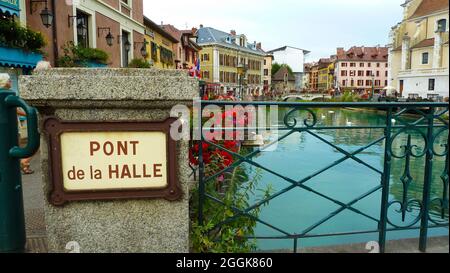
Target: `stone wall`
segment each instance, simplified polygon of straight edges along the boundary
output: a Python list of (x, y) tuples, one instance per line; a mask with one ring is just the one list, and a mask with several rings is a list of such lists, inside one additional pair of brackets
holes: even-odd
[[(190, 170), (188, 166), (188, 142), (178, 142), (178, 177), (184, 193), (182, 200), (174, 202), (162, 200), (91, 201), (71, 202), (62, 207), (54, 207), (47, 200), (50, 189), (48, 142), (46, 136), (41, 134), (41, 154), (44, 196), (45, 202), (45, 218), (50, 252), (66, 252), (66, 244), (73, 241), (79, 243), (81, 252), (159, 252), (168, 253), (189, 251), (189, 207), (188, 184)], [(45, 116), (54, 116), (65, 121), (163, 121), (168, 118), (171, 108), (177, 104), (191, 105), (193, 97), (198, 95), (198, 82), (180, 71), (125, 69), (52, 69), (34, 75), (21, 77), (20, 81), (21, 95), (31, 105), (37, 107), (40, 114), (40, 124), (42, 132), (42, 121)]]

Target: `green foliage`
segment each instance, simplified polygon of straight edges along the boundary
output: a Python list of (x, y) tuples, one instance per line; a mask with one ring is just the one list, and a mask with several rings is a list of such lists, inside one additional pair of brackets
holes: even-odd
[(281, 64), (281, 65), (275, 62), (275, 63), (272, 64), (272, 75), (275, 75), (281, 68), (286, 67), (288, 70), (291, 76), (292, 74), (293, 76), (293, 71), (291, 67), (289, 65), (285, 64)]
[(338, 97), (332, 99), (331, 102), (357, 102), (364, 101), (359, 95), (352, 92), (348, 90), (344, 90), (344, 94), (342, 96)]
[(131, 68), (151, 68), (151, 66), (148, 62), (143, 59), (134, 59), (129, 63), (128, 67)]
[(76, 45), (72, 42), (67, 42), (63, 48), (64, 56), (60, 57), (57, 61), (57, 65), (60, 67), (81, 67), (86, 66), (86, 62), (96, 62), (106, 64), (109, 58), (108, 53), (102, 50), (94, 48), (86, 48), (79, 45)]
[[(198, 188), (194, 189), (191, 196), (191, 251), (195, 253), (248, 253), (256, 250), (256, 242), (245, 237), (254, 235), (254, 230), (256, 226), (256, 221), (253, 217), (258, 217), (260, 212), (260, 208), (248, 212), (252, 217), (242, 216), (229, 223), (218, 225), (237, 214), (236, 210), (245, 210), (252, 204), (268, 197), (274, 190), (270, 187), (264, 190), (258, 188), (258, 182), (261, 178), (261, 170), (255, 170), (252, 178), (249, 178), (248, 173), (252, 171), (242, 166), (238, 166), (232, 173), (226, 173), (222, 180), (209, 181), (206, 185), (206, 192), (216, 198), (223, 201), (225, 206), (215, 202), (207, 198), (205, 201), (203, 211), (205, 222), (204, 226), (199, 226), (197, 222), (198, 208)], [(219, 162), (211, 162), (211, 164), (206, 165), (205, 172), (206, 177), (214, 174), (220, 169)], [(257, 196), (257, 200), (250, 201), (252, 196)]]
[(12, 20), (2, 19), (0, 22), (0, 46), (3, 46), (15, 48), (19, 48), (24, 50), (38, 53), (42, 53), (41, 48), (43, 48), (46, 44), (44, 37), (40, 32), (36, 32), (30, 29), (20, 26), (20, 24)]

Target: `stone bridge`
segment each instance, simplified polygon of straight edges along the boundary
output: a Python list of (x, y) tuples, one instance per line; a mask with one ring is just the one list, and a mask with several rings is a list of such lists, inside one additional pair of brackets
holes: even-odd
[(314, 101), (320, 99), (330, 99), (333, 97), (327, 94), (292, 94), (290, 95), (284, 96), (282, 99), (282, 101), (287, 101), (290, 99), (294, 99), (310, 101)]

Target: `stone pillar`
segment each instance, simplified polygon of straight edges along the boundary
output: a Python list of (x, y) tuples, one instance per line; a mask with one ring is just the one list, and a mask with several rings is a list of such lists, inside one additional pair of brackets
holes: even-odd
[(441, 57), (442, 47), (442, 37), (441, 32), (436, 31), (434, 37), (433, 59), (432, 69), (436, 69), (441, 67), (441, 63), (442, 55)]
[[(60, 207), (53, 206), (48, 200), (51, 184), (49, 174), (49, 141), (43, 133), (41, 141), (42, 186), (44, 190), (45, 210), (45, 221), (50, 252), (66, 252), (67, 243), (74, 242), (79, 245), (81, 252), (94, 253), (100, 252), (165, 253), (181, 253), (189, 251), (189, 204), (188, 185), (190, 170), (188, 164), (188, 142), (177, 142), (177, 160), (178, 164), (175, 168), (184, 195), (179, 201), (168, 201), (161, 199), (134, 199), (106, 201), (78, 201), (70, 202)], [(47, 116), (53, 116), (65, 121), (163, 121), (170, 117), (170, 109), (176, 104), (192, 105), (192, 98), (198, 96), (198, 82), (179, 70), (135, 69), (80, 69), (52, 69), (39, 72), (32, 76), (23, 76), (20, 80), (21, 95), (31, 105), (36, 107), (40, 114), (40, 129), (43, 130), (43, 119)]]
[(406, 36), (404, 36), (402, 42), (402, 46), (401, 65), (401, 69), (402, 71), (410, 69), (410, 37)]

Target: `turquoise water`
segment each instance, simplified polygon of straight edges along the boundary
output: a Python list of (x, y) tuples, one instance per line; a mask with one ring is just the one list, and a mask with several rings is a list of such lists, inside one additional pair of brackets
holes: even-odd
[[(255, 157), (254, 161), (296, 181), (306, 177), (345, 156), (336, 149), (307, 133), (295, 133), (279, 143), (275, 151), (262, 153)], [(272, 200), (267, 206), (263, 207), (259, 215), (260, 219), (290, 233), (299, 234), (340, 207), (340, 206), (315, 194), (300, 188), (296, 188)], [(342, 163), (311, 179), (305, 185), (340, 202), (347, 203), (359, 197), (381, 183), (380, 174), (353, 160), (349, 159)], [(381, 125), (385, 123), (385, 118), (382, 114), (344, 110), (324, 110), (317, 113), (319, 126), (346, 126)], [(315, 132), (328, 141), (347, 151), (352, 152), (383, 136), (383, 129), (360, 129), (356, 130), (332, 130)], [(309, 234), (317, 234), (372, 230), (377, 229), (377, 222), (349, 210), (345, 210), (311, 231)], [(364, 242), (378, 240), (378, 233), (344, 236), (308, 238), (299, 240), (299, 247), (320, 246)], [(413, 180), (408, 191), (408, 199), (414, 198), (421, 199), (424, 173), (424, 157), (411, 159), (411, 175)], [(390, 201), (402, 200), (403, 188), (401, 180), (405, 167), (405, 159), (394, 159), (392, 163), (390, 189)], [(379, 170), (383, 171), (384, 140), (358, 154), (358, 158)], [(376, 219), (380, 218), (381, 189), (358, 202), (353, 207)], [(443, 184), (441, 178), (445, 164), (445, 157), (434, 157), (432, 197), (442, 197)], [(271, 186), (276, 193), (292, 184), (270, 173), (262, 171), (258, 187), (264, 189)], [(401, 213), (396, 212), (399, 206), (393, 205), (389, 210), (390, 219), (396, 224), (404, 227), (418, 216), (419, 208), (413, 204), (406, 216), (405, 222), (402, 222)], [(273, 240), (266, 239), (256, 241), (260, 250), (281, 249), (293, 249), (293, 240)], [(412, 238), (420, 236), (418, 230), (388, 232), (388, 239)], [(281, 233), (259, 223), (256, 228), (256, 236), (281, 236)], [(399, 155), (403, 152), (401, 146), (406, 144), (407, 134), (401, 134), (393, 143), (395, 153)], [(428, 231), (431, 236), (448, 235), (448, 228), (439, 228)], [(448, 130), (437, 137), (436, 147), (447, 142)], [(424, 143), (417, 133), (413, 133), (412, 143), (422, 148)], [(247, 164), (243, 167), (251, 174), (257, 174), (256, 168)], [(439, 219), (440, 209), (433, 207), (432, 214), (434, 219)], [(252, 196), (252, 204), (261, 197)], [(448, 221), (448, 210), (445, 217)], [(282, 118), (284, 113), (279, 113)]]

